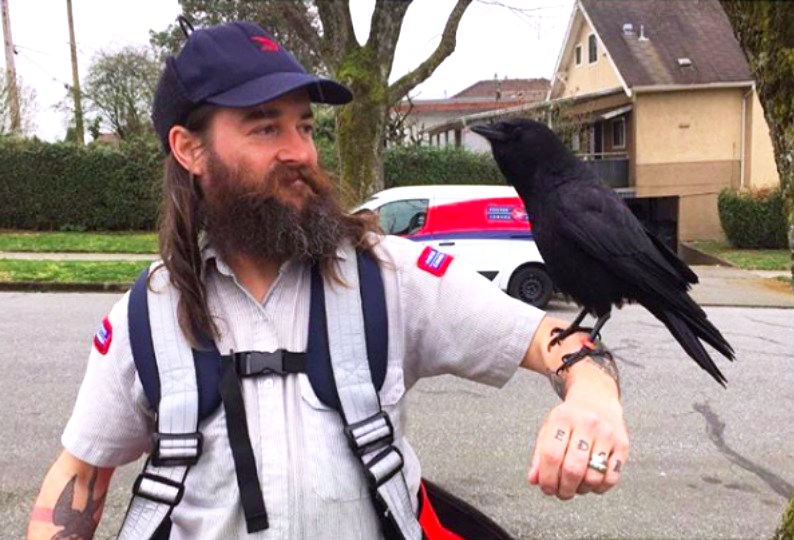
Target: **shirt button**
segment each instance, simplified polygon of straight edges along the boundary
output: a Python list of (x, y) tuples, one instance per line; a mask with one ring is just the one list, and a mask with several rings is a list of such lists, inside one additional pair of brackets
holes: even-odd
[(272, 378), (267, 378), (264, 382), (264, 383), (265, 388), (269, 388), (268, 389), (273, 387), (274, 383)]

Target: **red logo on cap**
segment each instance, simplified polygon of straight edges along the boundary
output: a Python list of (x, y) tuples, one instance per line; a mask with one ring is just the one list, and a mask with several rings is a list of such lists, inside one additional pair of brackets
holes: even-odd
[(271, 52), (275, 52), (279, 50), (279, 47), (277, 43), (270, 39), (262, 36), (252, 36), (250, 39), (260, 45), (262, 51)]

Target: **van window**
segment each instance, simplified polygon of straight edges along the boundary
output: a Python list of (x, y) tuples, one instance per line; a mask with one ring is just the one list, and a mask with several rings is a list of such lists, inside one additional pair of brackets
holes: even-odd
[(386, 234), (399, 235), (408, 235), (416, 232), (421, 229), (425, 222), (426, 218), (429, 199), (414, 199), (412, 200), (401, 200), (385, 204), (378, 209), (380, 224)]

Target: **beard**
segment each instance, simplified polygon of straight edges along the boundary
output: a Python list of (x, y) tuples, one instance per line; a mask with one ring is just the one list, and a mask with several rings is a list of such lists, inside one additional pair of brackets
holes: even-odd
[[(296, 168), (278, 164), (263, 177), (258, 178), (237, 168), (227, 166), (214, 152), (210, 151), (207, 165), (208, 181), (204, 185), (201, 209), (205, 231), (211, 244), (225, 260), (241, 255), (255, 261), (283, 262), (290, 259), (315, 262), (329, 261), (336, 257), (337, 250), (344, 239), (350, 236), (345, 219), (346, 213), (334, 198), (328, 176), (316, 168), (307, 166)], [(303, 204), (292, 204), (296, 196)], [(304, 185), (292, 183), (298, 177)]]

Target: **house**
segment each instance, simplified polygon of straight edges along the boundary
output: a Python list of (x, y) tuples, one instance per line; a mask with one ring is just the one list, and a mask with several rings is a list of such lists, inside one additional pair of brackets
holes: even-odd
[(747, 188), (770, 187), (780, 185), (770, 135), (746, 59), (718, 0), (666, 0), (660, 3), (643, 0), (577, 0), (557, 63), (549, 96), (550, 106), (569, 127), (571, 145), (612, 185), (622, 191), (635, 212), (664, 237), (676, 234), (679, 241), (724, 237), (717, 212), (717, 195), (724, 187)]
[(531, 116), (548, 122), (595, 171), (624, 197), (627, 203), (644, 224), (674, 248), (681, 241), (724, 238), (717, 211), (717, 195), (724, 187), (755, 188), (779, 186), (779, 182), (770, 135), (746, 59), (718, 0), (576, 0), (553, 75), (547, 101), (460, 116), (429, 130), (436, 139), (455, 129), (467, 134), (469, 125), (514, 116)]
[(450, 98), (429, 100), (404, 100), (393, 110), (399, 115), (405, 115), (408, 129), (414, 138), (421, 139), (433, 145), (443, 146), (450, 145), (462, 146), (475, 150), (488, 151), (487, 143), (482, 138), (460, 128), (435, 129), (439, 126), (445, 126), (456, 121), (462, 117), (485, 112), (502, 110), (542, 102), (546, 99), (550, 86), (549, 80), (544, 78), (528, 79), (498, 79), (478, 81)]

